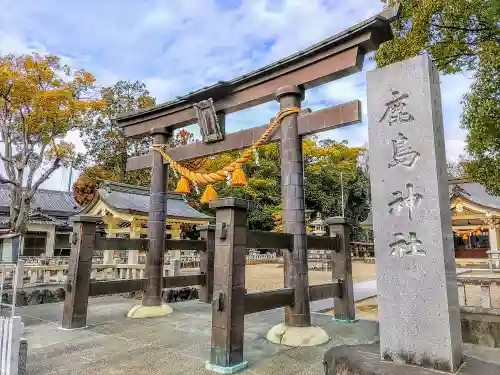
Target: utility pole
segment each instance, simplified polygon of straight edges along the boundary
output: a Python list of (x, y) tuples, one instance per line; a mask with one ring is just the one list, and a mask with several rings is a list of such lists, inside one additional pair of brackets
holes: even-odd
[(343, 174), (344, 173), (340, 172), (340, 176), (341, 192), (341, 207), (342, 217), (345, 217), (344, 200), (343, 180)]
[(68, 192), (71, 191), (72, 174), (73, 170), (73, 164), (72, 162), (70, 163), (69, 172), (68, 186), (67, 190)]

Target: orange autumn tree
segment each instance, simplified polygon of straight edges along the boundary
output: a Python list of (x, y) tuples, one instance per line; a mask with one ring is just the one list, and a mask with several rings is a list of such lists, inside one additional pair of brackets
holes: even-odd
[(9, 185), (11, 202), (10, 213), (10, 231), (24, 234), (33, 198), (38, 188), (59, 168), (75, 158), (74, 146), (64, 140), (69, 131), (77, 128), (91, 119), (97, 110), (102, 107), (102, 103), (94, 94), (95, 77), (84, 70), (72, 70), (68, 65), (63, 65), (58, 57), (34, 54), (17, 56), (13, 55), (0, 56), (0, 135), (3, 145), (0, 149), (0, 159), (4, 172), (0, 174), (0, 183)]
[(97, 190), (102, 180), (106, 180), (110, 181), (119, 182), (119, 178), (115, 176), (112, 172), (100, 166), (96, 165), (87, 168), (80, 175), (73, 185), (73, 194), (76, 201), (80, 206), (84, 206), (90, 203), (94, 197)]

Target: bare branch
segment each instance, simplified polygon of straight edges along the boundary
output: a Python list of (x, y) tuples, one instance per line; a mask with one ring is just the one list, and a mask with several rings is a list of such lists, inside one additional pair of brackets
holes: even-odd
[(12, 155), (12, 142), (6, 124), (2, 123), (2, 130), (4, 145), (4, 153), (3, 157), (7, 159), (4, 160), (3, 158), (1, 159), (4, 165), (6, 171), (10, 179), (14, 179), (15, 177), (14, 167), (14, 163), (9, 160), (13, 160)]
[(0, 174), (0, 183), (6, 184), (10, 184), (14, 186), (19, 186), (19, 184), (15, 181), (5, 177), (4, 176)]
[(448, 25), (444, 25), (433, 23), (432, 22), (432, 26), (439, 28), (446, 29), (456, 30), (460, 31), (475, 32), (489, 31), (492, 30), (492, 29), (488, 27), (476, 28), (471, 28), (463, 27)]
[(61, 165), (61, 158), (56, 158), (50, 168), (45, 171), (40, 177), (33, 185), (33, 186), (27, 194), (26, 197), (27, 199), (31, 199), (41, 184), (47, 180), (51, 176), (54, 171), (58, 169)]
[(44, 155), (47, 144), (43, 144), (45, 145), (42, 145), (41, 149), (38, 155), (37, 156), (37, 162), (31, 167), (29, 169), (26, 187), (28, 189), (30, 189), (32, 185), (33, 179), (35, 173), (40, 167), (43, 161), (43, 155)]
[(6, 163), (10, 163), (14, 164), (16, 162), (14, 158), (10, 157), (4, 156), (0, 154), (0, 159)]
[(468, 56), (472, 57), (477, 55), (473, 53), (458, 53), (460, 54), (456, 54), (440, 59), (434, 59), (435, 64), (436, 63), (437, 68), (442, 68), (448, 65), (449, 65), (457, 60), (462, 57)]

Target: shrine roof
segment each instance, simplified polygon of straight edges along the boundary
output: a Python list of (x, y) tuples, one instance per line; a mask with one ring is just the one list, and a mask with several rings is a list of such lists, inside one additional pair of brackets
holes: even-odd
[[(71, 191), (60, 191), (54, 190), (38, 189), (35, 194), (31, 205), (31, 209), (34, 210), (38, 209), (42, 212), (47, 215), (66, 218), (75, 214), (81, 209), (75, 200)], [(11, 202), (9, 186), (4, 184), (0, 184), (0, 213), (8, 213), (10, 210)]]
[[(391, 30), (390, 23), (398, 18), (400, 10), (399, 7), (388, 7), (376, 15), (365, 20), (347, 29), (296, 53), (248, 73), (227, 81), (220, 81), (212, 85), (206, 86), (191, 92), (183, 96), (179, 96), (172, 100), (157, 105), (153, 107), (133, 112), (119, 114), (115, 117), (119, 123), (125, 120), (145, 115), (163, 111), (180, 105), (187, 104), (207, 99), (211, 97), (215, 99), (227, 96), (237, 86), (261, 79), (273, 72), (283, 69), (307, 59), (312, 56), (338, 45), (349, 42), (359, 35), (374, 30), (377, 34), (371, 45), (362, 45), (363, 49), (367, 52), (374, 50), (384, 41), (392, 39), (393, 35)], [(128, 126), (128, 124), (123, 124), (123, 126)]]
[[(65, 220), (38, 212), (34, 212), (29, 214), (28, 220), (28, 224), (51, 225), (53, 225), (59, 228), (63, 228), (71, 226), (70, 220)], [(8, 227), (10, 218), (6, 215), (0, 215), (0, 227)]]
[[(149, 188), (107, 181), (103, 181), (94, 200), (83, 209), (82, 213), (88, 212), (100, 199), (110, 207), (119, 211), (125, 211), (129, 213), (136, 213), (147, 216), (149, 209)], [(182, 194), (172, 192), (168, 192), (168, 198), (166, 204), (167, 212), (167, 216), (171, 218), (180, 218), (211, 221), (213, 217), (200, 212), (190, 206), (184, 199)]]
[[(488, 209), (500, 210), (500, 197), (489, 194), (484, 187), (480, 184), (462, 179), (449, 180), (449, 191), (450, 199), (460, 197), (471, 202)], [(373, 217), (371, 211), (365, 220), (359, 224), (362, 227), (371, 227), (373, 224)]]
[(480, 184), (463, 180), (450, 180), (450, 197), (457, 197), (459, 196), (465, 199), (484, 207), (493, 209), (500, 210), (500, 197), (489, 194), (484, 187)]

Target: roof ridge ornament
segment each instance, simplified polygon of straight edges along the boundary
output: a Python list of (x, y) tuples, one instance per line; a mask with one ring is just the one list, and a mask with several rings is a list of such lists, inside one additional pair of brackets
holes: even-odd
[(452, 195), (459, 196), (459, 195), (466, 196), (470, 196), (470, 192), (469, 194), (460, 184), (453, 184), (452, 191)]

